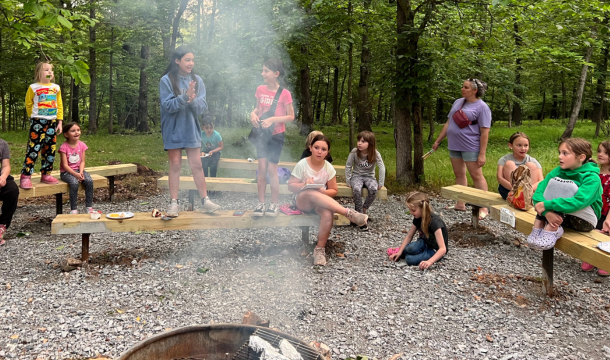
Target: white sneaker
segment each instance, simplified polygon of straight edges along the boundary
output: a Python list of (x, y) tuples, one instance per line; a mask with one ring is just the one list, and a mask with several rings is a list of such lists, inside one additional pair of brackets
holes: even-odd
[(170, 203), (166, 212), (166, 216), (169, 217), (173, 218), (178, 217), (179, 207), (177, 200), (172, 200)]
[(204, 199), (204, 201), (200, 209), (200, 210), (204, 212), (211, 213), (218, 211), (221, 207), (210, 200), (208, 196), (207, 195)]
[(352, 222), (358, 225), (359, 226), (363, 226), (367, 224), (368, 219), (368, 215), (360, 213), (354, 210), (348, 208), (347, 212), (346, 217)]

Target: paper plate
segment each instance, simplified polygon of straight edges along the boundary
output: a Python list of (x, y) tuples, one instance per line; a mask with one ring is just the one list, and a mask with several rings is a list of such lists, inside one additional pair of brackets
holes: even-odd
[(601, 242), (596, 246), (601, 250), (610, 253), (610, 242)]
[(134, 217), (134, 213), (130, 212), (113, 212), (115, 213), (110, 213), (106, 215), (107, 218), (115, 220), (119, 220), (128, 219)]

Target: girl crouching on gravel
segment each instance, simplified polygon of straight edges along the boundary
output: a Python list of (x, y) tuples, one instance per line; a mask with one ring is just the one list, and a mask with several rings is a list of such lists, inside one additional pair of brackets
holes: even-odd
[[(401, 258), (404, 258), (409, 266), (418, 265), (421, 270), (427, 269), (433, 264), (442, 258), (448, 251), (448, 233), (446, 225), (439, 215), (434, 213), (431, 206), (427, 195), (420, 192), (413, 192), (407, 196), (406, 204), (413, 216), (413, 224), (403, 242), (399, 248), (389, 248), (387, 252), (392, 261), (396, 261)], [(415, 242), (411, 242), (417, 231), (418, 233), (418, 238)]]
[[(345, 215), (351, 221), (360, 226), (366, 225), (368, 216), (342, 206), (333, 199), (337, 194), (336, 170), (326, 159), (330, 149), (330, 141), (325, 135), (316, 135), (312, 141), (310, 148), (312, 155), (299, 161), (292, 172), (288, 185), (290, 191), (295, 193), (296, 207), (301, 211), (307, 213), (316, 213), (320, 215), (320, 221), (317, 245), (314, 250), (313, 260), (315, 265), (326, 265), (325, 246), (332, 228), (334, 213)], [(317, 189), (303, 189), (308, 184), (315, 184), (321, 186)]]

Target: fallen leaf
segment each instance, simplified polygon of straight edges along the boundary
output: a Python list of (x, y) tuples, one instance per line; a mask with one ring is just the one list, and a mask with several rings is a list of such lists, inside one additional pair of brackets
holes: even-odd
[(336, 256), (339, 257), (344, 258), (345, 256), (345, 255), (341, 253), (337, 253)]
[(119, 309), (116, 309), (116, 311), (120, 314), (124, 313), (125, 312)]
[(43, 343), (47, 343), (48, 341), (48, 339), (43, 339)]
[(404, 354), (402, 353), (398, 353), (400, 354), (396, 354), (392, 356), (389, 360), (395, 360), (402, 356)]
[(171, 328), (165, 328), (165, 331), (170, 331), (173, 329)]
[(19, 337), (19, 335), (13, 335), (9, 338), (14, 339), (20, 338)]
[(56, 248), (57, 250), (61, 250), (66, 246), (64, 245), (61, 246)]
[(202, 273), (203, 274), (208, 272), (209, 270), (209, 268), (197, 268), (197, 270), (195, 270), (199, 273)]
[(139, 322), (141, 319), (140, 317), (137, 317), (136, 320), (137, 321)]
[(29, 298), (27, 301), (28, 303), (32, 303), (33, 302), (33, 298)]
[(486, 336), (486, 340), (490, 342), (493, 342), (493, 339), (490, 334), (487, 334)]
[(183, 265), (178, 264), (177, 263), (176, 268), (180, 269), (184, 267)]
[(140, 203), (140, 205), (147, 205), (150, 203), (148, 202), (144, 202)]
[(308, 251), (304, 250), (301, 254), (300, 256), (303, 257), (307, 256), (309, 253)]
[(24, 236), (28, 236), (31, 234), (27, 232), (20, 232), (16, 235), (17, 238), (26, 237)]
[(135, 234), (138, 235), (142, 233), (142, 231), (136, 231)]
[(7, 283), (6, 285), (6, 289), (9, 290), (11, 289), (11, 287), (10, 283)]
[(44, 332), (48, 329), (46, 328), (38, 328), (38, 331), (40, 332)]

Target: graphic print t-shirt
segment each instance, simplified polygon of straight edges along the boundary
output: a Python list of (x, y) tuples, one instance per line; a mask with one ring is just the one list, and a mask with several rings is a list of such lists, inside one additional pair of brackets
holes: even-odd
[(35, 83), (30, 85), (26, 94), (26, 108), (29, 117), (51, 120), (56, 119), (63, 119), (63, 107), (61, 97), (60, 87), (56, 84), (45, 84)]
[[(78, 142), (75, 148), (70, 147), (69, 143), (65, 142), (60, 146), (59, 151), (61, 153), (65, 153), (67, 158), (69, 168), (77, 172), (82, 161), (83, 155), (88, 148), (84, 142), (78, 141)], [(62, 162), (60, 168), (60, 172), (67, 172), (66, 167), (65, 169)]]
[(207, 137), (205, 131), (202, 131), (201, 134), (202, 141), (201, 142), (201, 148), (202, 152), (208, 153), (212, 150), (216, 149), (218, 146), (219, 142), (221, 142), (222, 138), (220, 134), (215, 130), (214, 130), (211, 137)]
[[(269, 110), (277, 93), (269, 90), (266, 85), (262, 85), (257, 88), (255, 96), (257, 100), (257, 107), (259, 116)], [(287, 113), (287, 106), (293, 102), (291, 94), (287, 89), (284, 89), (280, 95), (278, 103), (275, 112), (274, 116), (285, 116)], [(273, 135), (285, 132), (285, 123), (276, 123), (274, 130)]]

